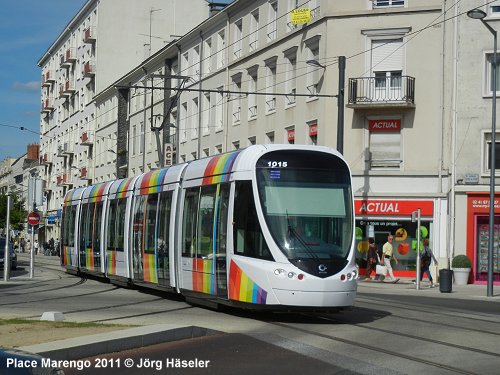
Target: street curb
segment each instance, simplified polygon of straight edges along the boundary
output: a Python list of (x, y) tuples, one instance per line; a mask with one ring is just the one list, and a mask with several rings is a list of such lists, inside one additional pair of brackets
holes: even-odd
[(164, 324), (140, 327), (135, 327), (130, 329), (115, 331), (99, 334), (73, 338), (34, 345), (21, 347), (17, 349), (38, 354), (46, 358), (57, 360), (74, 360), (79, 359), (137, 348), (161, 343), (206, 336), (221, 334), (222, 332), (198, 326), (174, 327)]

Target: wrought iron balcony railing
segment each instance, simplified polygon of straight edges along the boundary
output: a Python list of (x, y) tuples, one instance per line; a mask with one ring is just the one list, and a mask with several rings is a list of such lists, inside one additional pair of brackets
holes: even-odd
[(380, 78), (376, 77), (349, 78), (348, 107), (379, 106), (377, 105), (389, 106), (393, 105), (400, 106), (415, 107), (415, 78), (408, 76), (393, 76)]

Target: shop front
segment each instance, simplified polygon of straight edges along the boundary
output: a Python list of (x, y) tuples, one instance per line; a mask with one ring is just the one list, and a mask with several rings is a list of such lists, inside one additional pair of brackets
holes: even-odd
[[(489, 194), (485, 193), (467, 193), (467, 222), (466, 255), (471, 259), (473, 266), (471, 271), (472, 275), (469, 279), (478, 284), (487, 284), (488, 262), (488, 246), (490, 237), (489, 234), (489, 215), (490, 203)], [(500, 197), (496, 195), (494, 204), (495, 206), (494, 229), (493, 246), (493, 274), (494, 284), (500, 285), (500, 253), (499, 249), (500, 245)]]
[(366, 268), (366, 254), (368, 247), (368, 238), (373, 237), (378, 248), (382, 248), (389, 234), (393, 235), (394, 239), (393, 243), (394, 253), (398, 261), (397, 265), (393, 264), (394, 276), (405, 277), (415, 277), (417, 250), (418, 221), (412, 221), (412, 214), (420, 210), (420, 240), (428, 238), (432, 249), (434, 226), (434, 200), (370, 199), (355, 199), (356, 226), (355, 231), (355, 247), (356, 261), (363, 275)]

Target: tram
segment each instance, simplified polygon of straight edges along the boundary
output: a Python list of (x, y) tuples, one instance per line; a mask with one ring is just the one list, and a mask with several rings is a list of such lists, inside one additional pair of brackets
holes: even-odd
[(221, 304), (253, 309), (289, 310), (300, 309), (340, 309), (352, 306), (356, 297), (358, 272), (354, 256), (354, 215), (350, 170), (342, 155), (327, 147), (298, 145), (254, 145), (247, 148), (148, 172), (139, 176), (73, 189), (66, 194), (63, 206), (61, 264), (71, 273), (92, 274), (118, 284), (135, 285), (181, 293), (188, 302), (215, 307)]

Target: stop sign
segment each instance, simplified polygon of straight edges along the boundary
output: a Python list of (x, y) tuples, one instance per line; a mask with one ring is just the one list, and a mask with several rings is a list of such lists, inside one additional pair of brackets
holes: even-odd
[(29, 225), (34, 226), (39, 224), (40, 220), (40, 216), (38, 213), (33, 211), (28, 214), (27, 220)]

